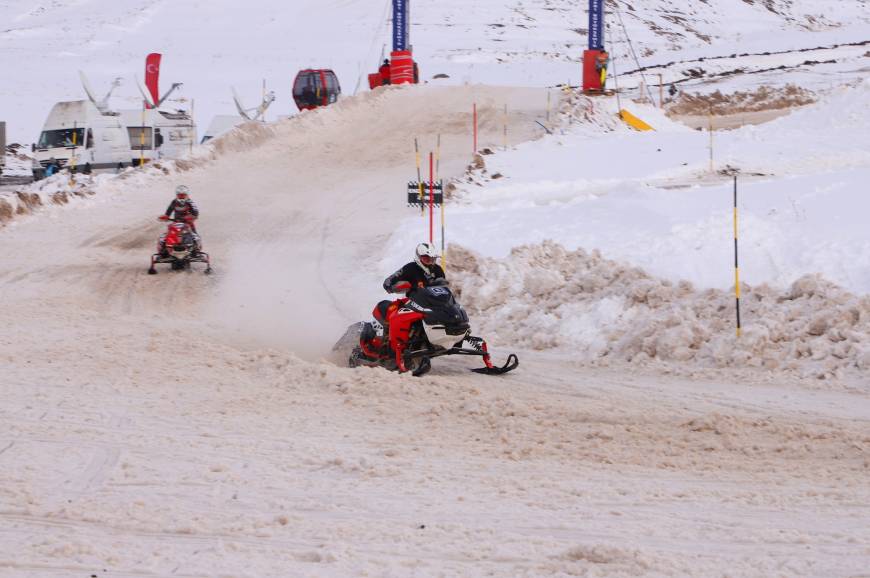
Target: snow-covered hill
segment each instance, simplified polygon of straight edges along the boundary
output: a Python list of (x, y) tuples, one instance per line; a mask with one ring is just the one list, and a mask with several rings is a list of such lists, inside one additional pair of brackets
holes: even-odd
[[(141, 102), (132, 77), (142, 77), (145, 54), (155, 51), (164, 53), (162, 83), (184, 82), (183, 101), (172, 106), (194, 110), (201, 128), (216, 114), (235, 113), (229, 88), (234, 85), (247, 102), (259, 101), (263, 79), (279, 96), (269, 116), (294, 114), (289, 87), (297, 70), (310, 66), (335, 68), (346, 93), (354, 93), (366, 73), (374, 69), (388, 40), (388, 0), (296, 0), (289, 2), (254, 0), (241, 4), (232, 0), (189, 1), (151, 0), (6, 0), (0, 8), (0, 116), (8, 121), (11, 141), (30, 142), (35, 139), (48, 111), (55, 101), (83, 98), (77, 70), (86, 71), (95, 87), (107, 87), (116, 76), (127, 82), (115, 104), (136, 108)], [(740, 53), (789, 51), (868, 40), (869, 4), (863, 0), (811, 1), (684, 0), (679, 2), (609, 2), (608, 39), (618, 72), (637, 68), (626, 40), (630, 37), (642, 67)], [(436, 2), (412, 2), (411, 38), (426, 81), (438, 73), (450, 76), (439, 83), (483, 82), (491, 84), (540, 86), (580, 82), (580, 57), (586, 45), (586, 3), (581, 0), (478, 0), (471, 2), (448, 0)], [(853, 50), (841, 55), (798, 55), (799, 61), (840, 59), (816, 69), (815, 82), (828, 86), (833, 78), (853, 75), (864, 54)], [(720, 62), (722, 69), (775, 67), (795, 59), (787, 55), (771, 59), (760, 56)], [(665, 82), (702, 80), (686, 70), (699, 68), (695, 63), (662, 68)], [(635, 86), (640, 78), (626, 81)]]

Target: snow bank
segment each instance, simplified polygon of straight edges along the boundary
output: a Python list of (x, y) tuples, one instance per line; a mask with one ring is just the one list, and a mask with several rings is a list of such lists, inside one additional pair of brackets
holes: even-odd
[(780, 370), (817, 378), (840, 377), (847, 371), (870, 371), (870, 296), (858, 297), (816, 275), (805, 275), (786, 290), (777, 290), (765, 285), (754, 287), (742, 285), (743, 337), (735, 338), (734, 293), (715, 289), (697, 290), (688, 281), (676, 282), (654, 277), (639, 268), (605, 259), (596, 251), (569, 251), (556, 243), (548, 242), (515, 248), (507, 259), (485, 258), (453, 244), (447, 253), (451, 279), (461, 290), (461, 300), (484, 335), (496, 335), (499, 341), (537, 350), (556, 349), (570, 352), (585, 362), (616, 360), (642, 365), (657, 361), (691, 367), (748, 367)]
[(77, 198), (85, 198), (93, 195), (96, 185), (100, 178), (96, 179), (86, 175), (77, 175), (76, 180), (72, 183), (67, 174), (59, 174), (30, 185), (22, 187), (10, 193), (0, 196), (0, 227), (18, 216), (31, 214), (46, 206), (55, 205), (64, 205)]

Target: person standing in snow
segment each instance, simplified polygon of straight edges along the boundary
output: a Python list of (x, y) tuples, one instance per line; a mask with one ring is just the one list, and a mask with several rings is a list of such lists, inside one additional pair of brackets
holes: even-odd
[(379, 69), (379, 73), (381, 77), (382, 86), (391, 85), (391, 67), (389, 59), (385, 59), (383, 63)]
[(51, 157), (51, 158), (45, 168), (44, 175), (47, 178), (57, 173), (59, 169), (59, 164), (55, 157)]
[(606, 82), (608, 65), (609, 65), (609, 55), (606, 51), (602, 50), (597, 55), (595, 61), (596, 70), (599, 74), (601, 90), (604, 90)]

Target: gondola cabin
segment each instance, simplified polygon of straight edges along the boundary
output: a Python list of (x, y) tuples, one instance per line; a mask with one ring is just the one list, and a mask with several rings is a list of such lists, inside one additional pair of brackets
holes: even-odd
[(322, 69), (307, 69), (299, 72), (294, 82), (292, 94), (296, 104), (300, 110), (308, 110), (331, 104), (337, 101), (341, 91), (337, 77), (332, 70)]

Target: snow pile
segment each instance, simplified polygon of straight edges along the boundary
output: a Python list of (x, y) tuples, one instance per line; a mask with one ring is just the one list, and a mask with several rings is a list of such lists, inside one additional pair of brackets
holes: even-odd
[(86, 175), (77, 175), (75, 181), (71, 181), (68, 174), (62, 173), (24, 187), (19, 188), (11, 193), (0, 196), (0, 225), (4, 224), (18, 216), (30, 214), (48, 205), (64, 205), (77, 198), (84, 198), (93, 195), (97, 183), (106, 177), (93, 178)]
[(672, 115), (722, 115), (743, 112), (752, 112), (773, 109), (789, 108), (813, 103), (816, 99), (813, 92), (793, 84), (787, 84), (783, 87), (762, 86), (755, 90), (741, 91), (725, 94), (718, 90), (708, 94), (698, 94), (682, 93), (668, 105), (668, 113)]
[(461, 288), (460, 299), (483, 335), (497, 335), (499, 341), (537, 350), (552, 349), (569, 350), (583, 361), (616, 360), (640, 364), (656, 361), (699, 367), (755, 367), (793, 372), (802, 376), (837, 377), (849, 370), (870, 370), (870, 296), (858, 297), (815, 275), (806, 275), (783, 292), (764, 285), (754, 287), (742, 286), (743, 335), (735, 338), (734, 293), (715, 289), (696, 290), (690, 282), (673, 282), (652, 276), (641, 269), (602, 258), (599, 252), (569, 251), (551, 241), (536, 245), (515, 248), (507, 259), (487, 259), (452, 244), (447, 259), (454, 285)]

